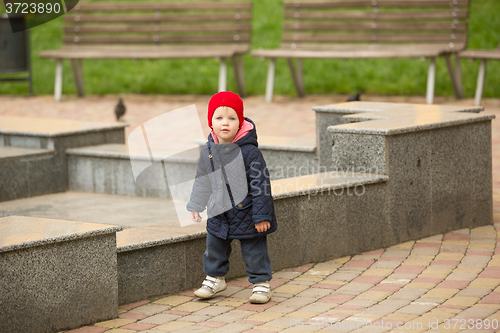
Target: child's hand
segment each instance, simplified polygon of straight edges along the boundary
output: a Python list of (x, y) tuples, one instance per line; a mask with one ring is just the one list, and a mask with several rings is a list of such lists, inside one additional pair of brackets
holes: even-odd
[(196, 223), (200, 223), (202, 220), (201, 216), (200, 216), (199, 212), (191, 211), (191, 217), (192, 221)]
[(259, 233), (267, 231), (270, 227), (270, 222), (268, 221), (263, 221), (258, 223), (257, 224), (256, 222), (255, 227)]

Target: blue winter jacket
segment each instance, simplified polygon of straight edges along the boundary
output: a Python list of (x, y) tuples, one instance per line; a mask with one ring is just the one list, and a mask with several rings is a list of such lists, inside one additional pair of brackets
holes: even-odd
[[(216, 144), (210, 134), (207, 142), (201, 150), (196, 177), (187, 210), (201, 212), (207, 207), (208, 220), (207, 225), (207, 231), (217, 237), (224, 239), (240, 239), (256, 237), (274, 232), (277, 228), (277, 224), (271, 192), (269, 173), (262, 154), (258, 148), (257, 136), (255, 125), (249, 118), (244, 119), (253, 124), (253, 129), (235, 143), (225, 144)], [(264, 221), (270, 221), (271, 227), (266, 232), (260, 233), (255, 229), (255, 224)]]

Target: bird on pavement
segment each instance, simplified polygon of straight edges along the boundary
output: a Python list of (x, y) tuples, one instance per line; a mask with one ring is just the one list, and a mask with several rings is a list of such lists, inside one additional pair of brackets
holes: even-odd
[(126, 110), (126, 108), (123, 102), (123, 98), (121, 97), (120, 96), (118, 103), (115, 107), (115, 110), (116, 120), (119, 121), (121, 117), (125, 114)]
[(361, 91), (358, 91), (355, 95), (351, 96), (347, 99), (347, 102), (356, 101), (360, 101), (360, 97), (362, 93)]

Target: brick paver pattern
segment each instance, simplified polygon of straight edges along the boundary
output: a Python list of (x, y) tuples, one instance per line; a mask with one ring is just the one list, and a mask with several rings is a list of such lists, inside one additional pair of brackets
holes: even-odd
[[(462, 229), (416, 241), (396, 245), (390, 248), (274, 272), (272, 300), (268, 304), (256, 305), (247, 302), (252, 286), (245, 282), (246, 278), (237, 279), (229, 282), (228, 289), (211, 300), (206, 301), (197, 299), (191, 291), (121, 306), (117, 319), (70, 331), (72, 333), (95, 332), (237, 332), (250, 333), (338, 331), (345, 332), (500, 332), (500, 249), (497, 245), (500, 232), (500, 214), (495, 213), (495, 224), (471, 229)], [(417, 249), (428, 247), (439, 249), (435, 255), (419, 255)], [(379, 268), (379, 263), (397, 262), (392, 268)], [(460, 239), (460, 251), (456, 244), (450, 243), (449, 239)]]

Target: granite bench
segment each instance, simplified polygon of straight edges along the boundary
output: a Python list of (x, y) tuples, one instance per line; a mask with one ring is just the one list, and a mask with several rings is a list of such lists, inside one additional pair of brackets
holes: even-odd
[[(89, 193), (67, 192), (26, 199), (21, 203), (0, 203), (0, 212), (9, 215), (19, 213), (49, 216), (60, 218), (101, 222), (106, 219), (120, 224), (124, 229), (116, 233), (118, 304), (125, 304), (164, 294), (170, 294), (196, 287), (203, 279), (202, 259), (205, 248), (206, 229), (204, 223), (181, 227), (175, 216), (175, 211), (166, 209), (170, 200)], [(274, 270), (282, 269), (371, 250), (390, 245), (386, 242), (392, 239), (382, 232), (387, 229), (384, 213), (384, 185), (388, 176), (348, 172), (336, 174), (316, 174), (272, 181), (273, 195), (279, 226), (278, 231), (270, 236), (269, 247)], [(229, 278), (244, 276), (245, 270), (240, 251), (239, 242), (234, 242)], [(372, 223), (368, 226), (363, 222), (370, 218)], [(137, 219), (133, 226), (130, 219)], [(361, 204), (366, 209), (357, 209)]]
[[(147, 172), (150, 183), (146, 187), (136, 181), (131, 163), (131, 156), (128, 152), (127, 145), (122, 143), (111, 143), (67, 149), (66, 153), (68, 161), (69, 190), (79, 192), (101, 193), (142, 197), (171, 199), (171, 195), (164, 177), (161, 165), (151, 165), (150, 155), (136, 155), (132, 156), (135, 165), (151, 166)], [(266, 144), (258, 144), (263, 153), (270, 172), (271, 180), (298, 176), (302, 174), (309, 174), (318, 172), (317, 156), (315, 147), (301, 146), (290, 146)], [(195, 177), (199, 155), (198, 151), (186, 151), (186, 153), (163, 159), (163, 167), (183, 174), (183, 177)]]
[[(4, 146), (0, 146), (0, 168), (2, 172), (0, 179), (0, 201), (4, 201), (57, 192), (57, 181), (50, 181), (58, 176), (58, 171), (51, 168), (55, 154), (54, 149), (41, 149), (18, 147)], [(47, 180), (42, 183), (41, 179)]]
[[(329, 173), (325, 173), (272, 181), (273, 197), (279, 226), (277, 231), (269, 236), (268, 247), (274, 270), (278, 270), (358, 253), (392, 245), (392, 238), (385, 233), (389, 232), (385, 214), (385, 184), (389, 177), (382, 175), (351, 173), (334, 175)], [(170, 294), (197, 287), (204, 278), (202, 258), (206, 247), (205, 243), (206, 233), (204, 223), (182, 228), (169, 223), (124, 230), (117, 234), (118, 270), (119, 304), (126, 304), (157, 295)], [(245, 275), (245, 266), (241, 256), (239, 242), (234, 241), (231, 257), (231, 267), (227, 278), (241, 277)]]
[(116, 226), (19, 216), (0, 217), (0, 268), (0, 285), (4, 286), (0, 295), (0, 312), (2, 316), (0, 323), (0, 332), (42, 333), (65, 330), (117, 317), (118, 313), (117, 263), (116, 254), (116, 234), (121, 228)]
[(493, 218), (492, 185), (492, 160), (491, 121), (495, 115), (478, 113), (485, 108), (461, 106), (360, 102), (351, 102), (314, 107), (318, 121), (324, 125), (316, 131), (320, 149), (320, 165), (330, 170), (356, 171), (375, 170), (378, 174), (388, 176), (386, 195), (387, 205), (387, 220), (393, 229), (393, 236), (396, 242), (408, 241), (463, 228), (492, 224)]
[[(277, 232), (269, 236), (269, 250), (275, 270), (364, 252), (467, 227), (475, 227), (492, 223), (491, 115), (479, 113), (482, 107), (447, 106), (354, 102), (315, 107), (317, 126), (317, 148), (303, 153), (315, 155), (323, 172), (305, 176), (275, 180), (271, 183), (279, 225)], [(118, 304), (124, 304), (159, 295), (173, 293), (196, 287), (203, 278), (202, 257), (205, 247), (205, 233), (203, 224), (180, 228), (174, 220), (161, 217), (156, 225), (127, 229), (116, 234)], [(229, 278), (244, 275), (244, 265), (239, 254), (239, 244), (235, 242)], [(77, 151), (74, 155), (96, 154), (87, 147)], [(166, 204), (166, 200), (127, 197), (127, 200), (156, 200), (158, 204)], [(30, 202), (41, 197), (24, 200), (22, 209), (29, 212)], [(125, 205), (122, 214), (127, 214), (127, 208), (137, 210), (135, 205)], [(120, 147), (115, 154), (125, 156)], [(102, 149), (101, 154), (106, 155), (110, 152)]]
[(0, 161), (2, 170), (7, 177), (2, 177), (0, 189), (0, 201), (12, 200), (50, 193), (62, 192), (68, 190), (68, 169), (66, 149), (83, 146), (110, 143), (122, 143), (125, 139), (125, 124), (107, 123), (96, 123), (56, 119), (37, 118), (6, 116), (0, 116)]
[[(316, 151), (320, 173), (300, 177), (275, 180), (271, 182), (279, 226), (277, 232), (269, 236), (269, 251), (275, 270), (373, 250), (466, 227), (474, 227), (492, 224), (491, 120), (495, 116), (479, 114), (482, 107), (446, 106), (384, 103), (354, 102), (314, 107), (316, 118)], [(176, 288), (187, 289), (195, 287), (203, 278), (201, 257), (205, 248), (203, 231), (159, 241), (153, 234), (140, 237), (130, 229), (121, 234), (127, 238), (118, 239), (118, 259), (121, 269), (120, 288), (128, 288), (120, 302), (130, 302), (144, 298), (148, 294), (173, 293)], [(162, 281), (175, 281), (173, 285), (158, 284), (152, 276), (146, 291), (143, 284), (135, 286), (128, 282), (133, 274), (143, 277), (149, 274), (140, 263), (158, 258), (181, 267), (181, 271), (171, 271), (154, 266)], [(239, 244), (234, 242), (229, 277), (244, 276), (244, 265), (240, 257)], [(182, 257), (172, 257), (173, 251), (180, 251)]]

